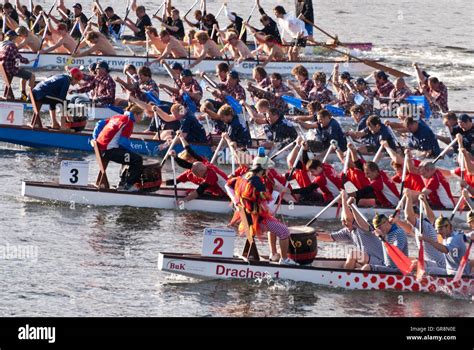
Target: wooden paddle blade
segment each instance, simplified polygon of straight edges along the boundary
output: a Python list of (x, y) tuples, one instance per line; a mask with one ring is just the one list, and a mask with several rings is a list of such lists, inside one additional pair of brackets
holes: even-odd
[(387, 250), (389, 256), (398, 268), (402, 273), (404, 275), (406, 275), (410, 273), (414, 267), (411, 260), (397, 247), (392, 245), (385, 241), (383, 241), (384, 245)]
[(375, 61), (367, 59), (361, 59), (362, 62), (368, 66), (372, 67), (378, 70), (381, 70), (393, 76), (398, 78), (403, 77), (408, 77), (411, 75), (404, 72), (398, 70), (381, 64)]

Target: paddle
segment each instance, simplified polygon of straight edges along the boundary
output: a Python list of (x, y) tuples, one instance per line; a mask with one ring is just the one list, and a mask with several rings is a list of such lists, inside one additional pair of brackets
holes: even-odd
[(245, 23), (242, 23), (242, 26), (241, 31), (239, 35), (239, 41), (242, 38), (244, 33), (245, 33), (246, 29), (246, 24), (248, 24), (256, 8), (257, 4), (256, 2), (251, 10), (250, 14)]
[(224, 142), (225, 142), (225, 140), (222, 136), (221, 139), (215, 151), (214, 152), (213, 156), (210, 162), (212, 164), (214, 163), (217, 158), (218, 154), (218, 153), (222, 147)]
[(461, 195), (458, 200), (453, 210), (449, 219), (451, 221), (452, 221), (454, 217), (456, 212), (461, 204), (464, 198), (462, 195)]
[(326, 163), (327, 159), (332, 152), (336, 149), (338, 145), (336, 140), (332, 139), (330, 142), (330, 146), (327, 151), (322, 161), (322, 163)]
[(433, 160), (433, 164), (437, 164), (435, 163), (439, 161), (440, 157), (441, 158), (452, 148), (457, 141), (457, 139), (455, 139), (448, 145), (447, 145), (445, 149)]
[(468, 247), (460, 262), (460, 264), (458, 269), (453, 279), (453, 283), (456, 282), (457, 282), (461, 279), (467, 263), (468, 263), (469, 259), (470, 252), (472, 245), (473, 241), (471, 239), (468, 246)]
[(162, 168), (166, 161), (166, 160), (170, 154), (171, 152), (171, 151), (177, 142), (179, 138), (179, 134), (176, 134), (176, 135), (172, 141), (168, 149), (168, 150), (165, 155), (160, 164), (160, 165)]
[[(197, 110), (197, 107), (195, 103), (192, 99), (187, 92), (183, 92), (182, 96), (184, 104), (186, 105), (189, 111), (193, 114), (195, 114)], [(180, 87), (178, 80), (175, 78), (172, 72), (171, 68), (167, 62), (163, 60), (162, 64), (170, 78), (174, 81), (177, 87)]]
[(166, 2), (166, 0), (164, 0), (159, 7), (155, 13), (152, 17), (153, 18), (158, 15), (158, 13), (162, 8), (165, 4)]
[(177, 185), (176, 172), (175, 161), (174, 157), (171, 157), (171, 163), (173, 175), (173, 179), (174, 193), (175, 202), (178, 206), (178, 198)]
[(400, 149), (404, 149), (403, 148), (397, 137), (395, 133), (391, 127), (392, 126), (387, 125), (387, 128), (395, 142)]
[(195, 0), (194, 2), (184, 15), (183, 18), (187, 16), (195, 6), (200, 0)]
[[(402, 174), (401, 185), (399, 203), (403, 202), (402, 201), (405, 184), (405, 182), (407, 171), (408, 155), (406, 152), (404, 159)], [(397, 204), (397, 207), (392, 215), (394, 217), (397, 215), (400, 210)]]
[[(238, 101), (233, 97), (227, 94), (224, 98), (226, 101), (231, 107), (236, 114), (241, 114), (243, 111), (242, 107)], [(213, 88), (217, 90), (220, 90), (218, 84), (208, 77), (206, 73), (202, 73), (201, 75), (204, 80)]]
[(381, 145), (378, 149), (372, 161), (376, 163), (378, 162), (381, 156), (384, 149), (383, 145)]
[(66, 65), (68, 65), (72, 64), (73, 57), (71, 56), (74, 56), (79, 48), (84, 37), (91, 23), (89, 17), (88, 22), (88, 23), (84, 29), (84, 30), (76, 46), (73, 51), (70, 55), (66, 62)]
[(292, 147), (292, 145), (296, 143), (296, 140), (295, 140), (288, 144), (273, 155), (269, 158), (272, 160), (276, 158), (281, 154), (286, 151), (290, 148)]
[[(411, 260), (397, 247), (387, 242), (383, 236), (378, 236), (383, 243), (391, 260), (394, 262), (397, 267), (402, 273), (404, 276), (410, 273), (414, 267)], [(366, 223), (369, 226), (370, 230), (375, 231), (374, 227), (368, 220), (365, 216), (353, 202), (350, 207), (356, 211), (359, 215)]]
[(310, 220), (306, 225), (306, 226), (310, 226), (325, 212), (337, 202), (341, 196), (341, 194), (339, 194), (325, 207)]
[[(39, 61), (40, 55), (39, 50), (40, 52), (44, 43), (45, 39), (49, 26), (47, 17), (49, 17), (52, 11), (58, 0), (55, 0), (55, 1), (52, 6), (48, 12), (49, 13), (45, 16), (43, 13), (44, 22), (45, 20), (45, 25), (44, 32), (42, 38), (40, 42), (38, 53), (36, 58), (33, 64), (33, 68), (38, 68)], [(38, 21), (41, 16), (38, 16), (37, 21)]]
[[(419, 240), (419, 251), (417, 263), (417, 269), (416, 278), (419, 282), (425, 273), (424, 252), (424, 244), (423, 240)], [(422, 237), (423, 233), (423, 210), (424, 212), (423, 205), (423, 201), (421, 198), (419, 201), (419, 232)]]
[(122, 37), (126, 27), (126, 24), (125, 24), (128, 18), (129, 14), (131, 10), (131, 4), (128, 0), (127, 3), (127, 7), (124, 19), (123, 18), (122, 24), (119, 31), (119, 38), (121, 38)]

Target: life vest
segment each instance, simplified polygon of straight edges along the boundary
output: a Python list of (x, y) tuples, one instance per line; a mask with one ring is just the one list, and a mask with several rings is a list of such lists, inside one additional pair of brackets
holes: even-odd
[[(96, 139), (98, 146), (101, 151), (107, 150), (110, 143), (114, 140), (121, 137), (130, 138), (133, 131), (134, 125), (134, 120), (132, 115), (118, 115), (106, 120), (106, 124), (103, 127)], [(118, 145), (118, 139), (117, 142)]]

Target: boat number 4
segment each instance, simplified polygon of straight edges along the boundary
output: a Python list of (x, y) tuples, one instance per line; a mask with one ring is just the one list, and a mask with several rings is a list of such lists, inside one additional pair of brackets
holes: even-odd
[(80, 186), (87, 186), (88, 182), (89, 162), (85, 161), (62, 161), (60, 171), (60, 181), (59, 181), (61, 185)]
[(235, 237), (235, 231), (231, 229), (223, 228), (207, 228), (204, 230), (203, 241), (202, 255), (207, 256), (225, 258), (232, 258), (233, 256)]
[(6, 103), (0, 103), (0, 124), (9, 125), (23, 125), (24, 117), (23, 106), (13, 105)]

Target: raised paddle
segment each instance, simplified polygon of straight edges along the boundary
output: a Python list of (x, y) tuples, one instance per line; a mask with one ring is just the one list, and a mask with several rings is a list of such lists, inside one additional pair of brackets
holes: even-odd
[(330, 154), (336, 149), (337, 149), (338, 145), (337, 141), (333, 139), (330, 142), (330, 147), (328, 147), (328, 149), (322, 161), (322, 163), (326, 163), (327, 160)]
[(457, 271), (454, 278), (453, 277), (453, 282), (457, 282), (461, 279), (466, 266), (469, 260), (469, 257), (472, 246), (473, 241), (471, 239), (468, 246), (468, 247), (465, 253), (461, 259), (458, 270)]
[(273, 160), (281, 154), (291, 148), (296, 142), (296, 140), (295, 140), (291, 142), (270, 157), (271, 160)]
[[(43, 17), (45, 22), (45, 26), (44, 31), (40, 44), (37, 56), (33, 64), (33, 68), (38, 68), (39, 61), (40, 55), (39, 51), (41, 51), (48, 29), (49, 25), (48, 26), (48, 21), (47, 17), (49, 17), (52, 11), (58, 0), (56, 0), (48, 12), (47, 16), (43, 14)], [(41, 16), (38, 16), (37, 20), (38, 22)]]
[(119, 38), (121, 38), (122, 37), (125, 30), (126, 24), (126, 22), (128, 18), (129, 14), (131, 10), (131, 2), (130, 4), (128, 0), (127, 3), (127, 7), (124, 19), (123, 19), (119, 32)]
[(374, 156), (373, 160), (372, 161), (376, 163), (378, 162), (381, 156), (384, 149), (383, 145), (381, 145)]
[(215, 151), (214, 152), (213, 156), (210, 162), (212, 164), (214, 163), (217, 158), (218, 154), (218, 153), (222, 147), (224, 142), (225, 142), (225, 140), (222, 136), (221, 139)]
[[(419, 240), (419, 250), (417, 264), (417, 269), (416, 278), (419, 282), (425, 273), (424, 252), (424, 244), (423, 240)], [(419, 201), (419, 229), (418, 229), (421, 236), (423, 235), (423, 210), (424, 212), (423, 205), (423, 201), (421, 198)]]
[[(408, 158), (408, 154), (406, 152), (404, 159), (402, 174), (401, 185), (400, 193), (399, 204), (402, 202), (402, 198), (404, 197), (403, 192), (404, 192), (405, 182), (407, 171)], [(398, 204), (393, 214), (391, 215), (394, 217), (397, 215), (400, 210)]]
[(450, 216), (449, 220), (452, 221), (454, 217), (456, 212), (460, 206), (462, 202), (464, 199), (465, 198), (461, 195), (458, 200)]
[(184, 15), (183, 18), (187, 16), (195, 6), (200, 0), (195, 0), (194, 2)]
[[(390, 258), (395, 264), (402, 273), (404, 275), (409, 274), (412, 270), (414, 266), (409, 258), (397, 247), (387, 242), (385, 238), (381, 236), (378, 236), (383, 243), (385, 247)], [(376, 231), (374, 227), (368, 220), (365, 216), (353, 202), (350, 207), (356, 211), (359, 215), (366, 223), (372, 231)]]
[(433, 160), (433, 164), (435, 164), (452, 148), (457, 141), (457, 139), (455, 139), (448, 145), (447, 145), (445, 149)]
[(339, 194), (325, 207), (318, 213), (317, 212), (316, 216), (311, 219), (306, 225), (306, 226), (310, 226), (325, 212), (337, 202), (341, 196), (341, 194)]
[(174, 195), (175, 200), (176, 204), (178, 204), (178, 200), (177, 183), (176, 172), (175, 161), (174, 157), (171, 157), (171, 163), (173, 175), (173, 179)]
[(246, 29), (246, 24), (248, 24), (256, 8), (257, 4), (256, 1), (255, 3), (251, 10), (249, 17), (247, 19), (242, 25), (241, 31), (239, 35), (239, 41), (242, 38), (244, 33), (245, 33)]
[(160, 164), (160, 165), (162, 168), (166, 161), (166, 160), (169, 156), (171, 152), (171, 151), (179, 139), (179, 134), (176, 134), (176, 135), (172, 141), (168, 149), (168, 150), (162, 160)]

